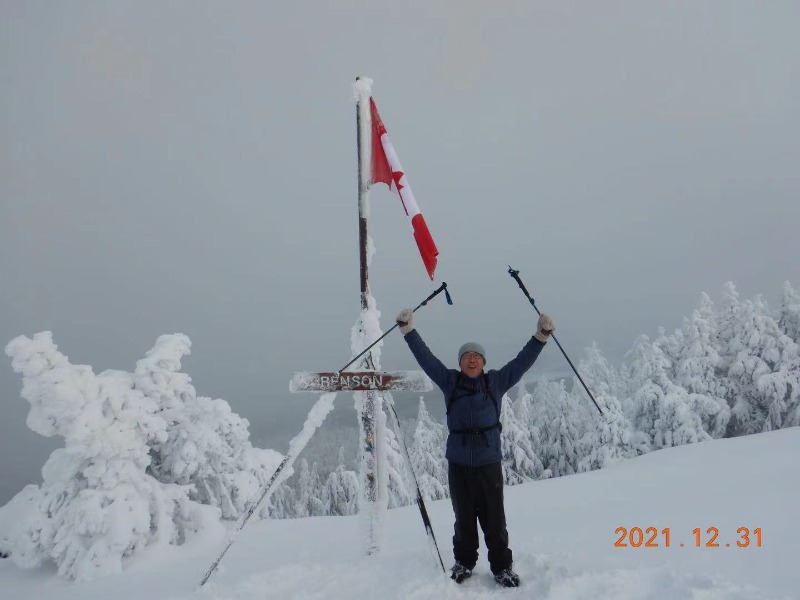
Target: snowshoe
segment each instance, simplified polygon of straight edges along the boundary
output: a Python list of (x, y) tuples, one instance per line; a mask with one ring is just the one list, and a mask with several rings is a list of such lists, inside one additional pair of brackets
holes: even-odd
[(500, 585), (504, 587), (518, 587), (520, 584), (520, 579), (518, 575), (509, 568), (500, 571), (494, 574), (495, 581)]
[(451, 569), (451, 578), (457, 583), (461, 583), (472, 575), (472, 570), (461, 563), (457, 561)]

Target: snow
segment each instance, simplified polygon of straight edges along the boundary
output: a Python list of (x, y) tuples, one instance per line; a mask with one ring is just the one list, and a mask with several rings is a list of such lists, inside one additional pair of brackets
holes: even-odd
[[(800, 526), (792, 518), (800, 492), (797, 457), (800, 452), (800, 428), (789, 428), (768, 433), (706, 442), (656, 451), (597, 471), (506, 487), (506, 507), (515, 567), (524, 582), (518, 590), (499, 589), (491, 579), (483, 550), (473, 578), (459, 586), (447, 579), (429, 553), (424, 530), (416, 506), (386, 511), (384, 546), (377, 554), (365, 557), (356, 516), (252, 521), (229, 552), (215, 576), (201, 591), (197, 589), (198, 580), (217, 554), (226, 534), (221, 528), (191, 534), (183, 546), (157, 546), (131, 558), (121, 574), (89, 582), (69, 583), (58, 577), (53, 566), (21, 571), (8, 560), (0, 560), (0, 584), (4, 597), (73, 600), (168, 598), (174, 600), (197, 598), (240, 600), (275, 598), (349, 600), (354, 598), (409, 599), (446, 599), (535, 598), (545, 600), (609, 599), (674, 600), (746, 600), (799, 598), (800, 574), (786, 564), (800, 553)], [(671, 547), (648, 548), (614, 548), (617, 527), (671, 529)], [(448, 567), (452, 510), (447, 500), (427, 504), (435, 532)], [(763, 529), (763, 547), (735, 548), (736, 528)], [(693, 528), (719, 528), (719, 548), (694, 547)]]

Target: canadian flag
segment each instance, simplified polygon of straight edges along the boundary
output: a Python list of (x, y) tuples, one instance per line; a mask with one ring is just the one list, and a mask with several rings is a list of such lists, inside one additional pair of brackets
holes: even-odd
[(433, 280), (439, 252), (416, 202), (408, 180), (378, 112), (374, 101), (370, 96), (371, 125), (372, 129), (371, 176), (370, 184), (382, 182), (388, 185), (390, 189), (399, 195), (404, 210), (412, 226), (413, 234), (429, 276)]

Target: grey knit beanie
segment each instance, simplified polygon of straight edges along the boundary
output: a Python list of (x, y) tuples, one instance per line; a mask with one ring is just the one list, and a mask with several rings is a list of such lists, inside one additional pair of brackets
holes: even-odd
[(486, 355), (483, 346), (475, 342), (467, 342), (460, 347), (458, 354), (458, 358), (459, 364), (461, 358), (465, 353), (470, 352), (475, 352), (481, 355), (486, 363)]

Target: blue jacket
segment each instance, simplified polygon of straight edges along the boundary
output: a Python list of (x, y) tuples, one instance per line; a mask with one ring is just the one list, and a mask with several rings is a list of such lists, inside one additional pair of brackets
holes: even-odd
[[(500, 369), (487, 371), (489, 386), (496, 400), (497, 406), (485, 389), (483, 375), (472, 379), (461, 373), (461, 386), (475, 388), (474, 394), (459, 390), (458, 397), (451, 405), (447, 419), (449, 433), (446, 448), (446, 458), (451, 462), (461, 465), (475, 467), (501, 462), (500, 427), (491, 427), (498, 423), (503, 395), (512, 387), (517, 384), (524, 374), (533, 365), (545, 344), (532, 337), (515, 358)], [(450, 399), (456, 386), (460, 371), (448, 368), (432, 353), (415, 329), (404, 336), (416, 360), (422, 369), (443, 392), (446, 404)], [(456, 433), (461, 430), (470, 430), (470, 433)]]

